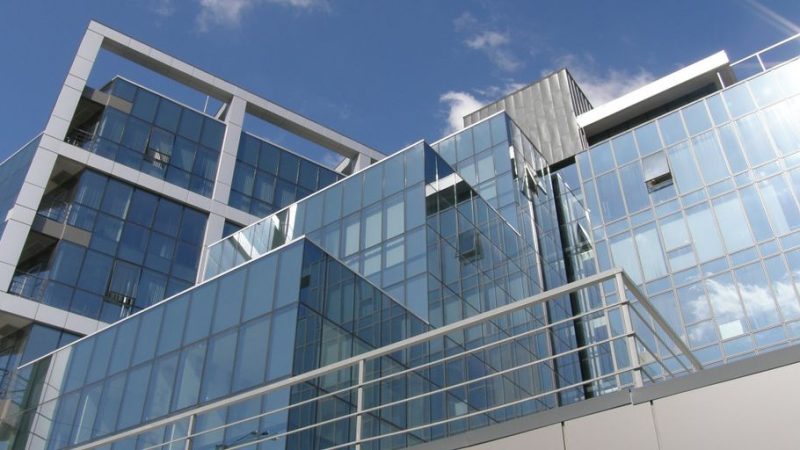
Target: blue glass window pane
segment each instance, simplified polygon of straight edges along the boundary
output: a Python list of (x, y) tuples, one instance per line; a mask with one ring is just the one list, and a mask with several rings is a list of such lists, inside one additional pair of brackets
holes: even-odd
[(694, 135), (710, 128), (712, 125), (703, 101), (699, 101), (685, 108), (681, 111), (685, 120), (690, 135)]
[(615, 167), (613, 156), (611, 149), (611, 145), (608, 141), (592, 148), (589, 152), (595, 175), (599, 175), (608, 171)]
[(112, 258), (97, 252), (89, 250), (81, 271), (77, 286), (88, 291), (101, 295), (105, 294), (113, 262)]
[(729, 176), (730, 175), (724, 162), (724, 158), (716, 138), (716, 135), (712, 132), (708, 132), (692, 138), (692, 144), (697, 161), (706, 184), (711, 184)]
[(165, 309), (157, 350), (157, 355), (160, 356), (176, 349), (181, 345), (185, 320), (187, 312), (189, 296), (183, 296), (165, 303), (164, 311)]
[(73, 197), (73, 202), (96, 209), (100, 208), (101, 201), (106, 184), (107, 178), (101, 175), (91, 171), (84, 171), (81, 175)]
[(343, 208), (342, 215), (345, 216), (357, 211), (361, 205), (361, 192), (362, 188), (361, 185), (362, 177), (359, 175), (354, 175), (348, 180), (343, 182)]
[(796, 111), (789, 106), (788, 102), (783, 102), (767, 109), (763, 110), (763, 116), (765, 123), (773, 138), (775, 145), (780, 152), (785, 155), (792, 153), (800, 149), (800, 129), (798, 129), (797, 124), (800, 120), (800, 111)]
[(203, 116), (196, 112), (186, 109), (185, 108), (181, 116), (178, 131), (179, 134), (193, 141), (198, 142), (200, 141), (200, 137), (203, 121)]
[(750, 329), (744, 314), (739, 296), (735, 294), (736, 290), (736, 286), (730, 273), (725, 273), (706, 280), (705, 284), (708, 292), (708, 296), (717, 321), (719, 334), (723, 340), (729, 339), (743, 334)]
[(271, 175), (259, 171), (256, 175), (253, 192), (253, 196), (259, 200), (271, 204), (274, 202), (275, 178)]
[(658, 279), (668, 274), (666, 266), (664, 262), (664, 256), (657, 230), (656, 225), (652, 223), (634, 230), (634, 237), (638, 250), (639, 257), (643, 271), (644, 279), (647, 281)]
[(274, 315), (271, 337), (269, 341), (269, 360), (267, 366), (268, 380), (271, 381), (291, 374), (293, 351), (287, 351), (287, 343), (294, 343), (297, 318), (297, 308), (288, 308)]
[(59, 243), (54, 254), (50, 270), (50, 278), (68, 285), (74, 286), (78, 278), (82, 261), (85, 253), (85, 248), (62, 240)]
[(211, 149), (220, 150), (225, 129), (224, 125), (210, 118), (204, 118), (204, 123), (200, 142), (202, 145)]
[[(268, 316), (248, 323), (240, 328), (233, 380), (233, 392), (252, 387), (263, 382), (266, 376), (267, 353), (264, 348), (269, 339), (270, 317)], [(285, 341), (288, 345), (291, 341)], [(284, 349), (287, 353), (289, 349)]]
[(225, 275), (221, 280), (219, 290), (220, 294), (218, 295), (212, 328), (212, 333), (216, 333), (239, 323), (245, 287), (245, 278), (248, 272), (244, 270), (238, 270)]
[(687, 210), (687, 221), (700, 262), (705, 262), (716, 258), (724, 254), (724, 249), (718, 233), (713, 217), (707, 204), (704, 203)]
[(164, 273), (168, 273), (173, 259), (175, 247), (175, 240), (157, 232), (153, 232), (150, 236), (145, 263), (147, 267)]
[(192, 283), (195, 281), (199, 255), (199, 248), (182, 242), (179, 242), (176, 247), (175, 259), (173, 263), (172, 275)]
[(753, 114), (736, 121), (736, 123), (745, 153), (752, 166), (758, 165), (764, 162), (774, 159), (776, 155), (770, 143), (769, 137), (766, 132), (757, 114)]
[(322, 168), (319, 169), (318, 189), (321, 189), (339, 180), (339, 175), (332, 171)]
[(182, 210), (181, 206), (174, 202), (161, 198), (159, 201), (153, 225), (153, 229), (173, 237), (177, 236), (182, 214)]
[(280, 178), (277, 182), (275, 190), (275, 199), (274, 203), (276, 207), (281, 208), (290, 204), (294, 202), (296, 198), (296, 186), (293, 184), (281, 179)]
[(757, 240), (760, 241), (773, 237), (773, 233), (757, 192), (753, 186), (749, 186), (740, 190), (748, 220)]
[(96, 223), (95, 231), (92, 233), (92, 237), (90, 243), (90, 248), (98, 250), (111, 255), (116, 253), (117, 244), (120, 240), (123, 226), (123, 221), (104, 214), (99, 214)]
[(175, 383), (175, 378), (177, 370), (178, 354), (173, 354), (160, 359), (155, 363), (152, 372), (147, 395), (148, 400), (145, 409), (143, 420), (148, 421), (164, 415), (169, 412), (170, 401), (172, 397), (172, 390)]
[(258, 163), (258, 168), (274, 175), (278, 175), (278, 170), (280, 154), (284, 152), (271, 144), (267, 143), (262, 143)]
[(176, 380), (176, 385), (174, 391), (173, 410), (179, 410), (197, 403), (201, 382), (201, 378), (207, 345), (205, 340), (186, 348), (181, 352)]
[(108, 369), (108, 373), (112, 375), (120, 371), (129, 367), (129, 363), (133, 352), (134, 346), (137, 342), (136, 335), (139, 324), (140, 317), (137, 316), (126, 320), (120, 324), (110, 361)]
[(170, 131), (174, 133), (177, 131), (181, 111), (181, 107), (173, 102), (162, 98), (160, 101), (158, 111), (155, 120), (155, 124), (162, 128)]
[(461, 161), (474, 155), (475, 151), (474, 150), (472, 128), (463, 130), (455, 135), (456, 151), (457, 160)]
[(204, 147), (198, 147), (195, 157), (194, 167), (192, 173), (205, 179), (214, 180), (217, 168), (217, 156), (209, 150)]
[(146, 228), (130, 223), (126, 223), (123, 229), (122, 235), (120, 243), (118, 257), (137, 264), (142, 264), (147, 247), (147, 243), (149, 238), (149, 234)]
[(336, 185), (331, 187), (324, 192), (324, 204), (323, 221), (322, 226), (326, 225), (341, 217), (342, 193), (342, 185)]
[(739, 142), (732, 124), (729, 124), (719, 128), (719, 134), (721, 143), (731, 169), (735, 173), (740, 172), (747, 169), (747, 163), (741, 149)]
[(255, 167), (258, 166), (259, 152), (261, 144), (260, 140), (243, 132), (241, 135), (239, 147), (237, 154), (237, 160), (243, 161)]
[(383, 176), (382, 165), (374, 165), (364, 171), (364, 177), (362, 201), (362, 205), (365, 206), (369, 205), (379, 200), (382, 196), (382, 178)]
[(146, 397), (143, 393), (147, 392), (147, 388), (150, 375), (151, 364), (146, 364), (131, 370), (128, 375), (124, 393), (122, 397), (122, 402), (118, 421), (117, 425), (117, 429), (124, 429), (141, 423), (141, 418)]
[(316, 165), (304, 159), (300, 159), (300, 165), (298, 183), (303, 188), (310, 190), (315, 190), (317, 187), (317, 180), (319, 169)]
[(138, 189), (134, 191), (131, 202), (131, 206), (127, 216), (127, 220), (146, 227), (150, 227), (158, 201), (157, 197), (144, 191)]
[(168, 161), (172, 153), (175, 136), (168, 132), (154, 127), (152, 129), (149, 141), (147, 145), (148, 154), (147, 155), (150, 161), (161, 168)]
[(299, 296), (300, 273), (302, 258), (302, 245), (296, 245), (280, 253), (278, 268), (277, 287), (275, 301), (275, 307), (278, 308), (298, 300)]
[(114, 80), (111, 89), (111, 93), (115, 96), (119, 97), (129, 102), (133, 102), (138, 88), (131, 83), (123, 79), (119, 78)]
[(126, 217), (133, 189), (132, 187), (112, 179), (108, 183), (105, 192), (101, 208), (102, 211), (120, 218)]
[(642, 126), (634, 130), (640, 154), (646, 156), (661, 148), (662, 145), (655, 122), (650, 123)]
[(749, 93), (747, 84), (743, 83), (722, 92), (729, 111), (732, 117), (736, 118), (755, 110), (755, 105)]
[(671, 145), (680, 141), (686, 138), (686, 132), (683, 125), (679, 111), (657, 120), (657, 121), (666, 145)]
[(202, 244), (203, 236), (205, 230), (206, 220), (206, 215), (190, 208), (184, 208), (183, 212), (183, 216), (180, 227), (179, 238), (184, 241), (199, 246)]
[(616, 172), (612, 172), (597, 178), (597, 188), (599, 195), (602, 214), (606, 221), (613, 221), (625, 215), (625, 210), (620, 191)]
[(91, 438), (94, 424), (99, 406), (102, 389), (102, 384), (97, 384), (83, 390), (80, 401), (77, 414), (81, 419), (76, 425), (73, 441), (75, 443), (81, 443)]
[(296, 183), (299, 169), (299, 158), (289, 152), (283, 151), (280, 156), (280, 163), (278, 176), (292, 183)]
[(126, 147), (139, 154), (144, 152), (150, 133), (150, 125), (133, 117), (129, 117), (126, 124), (121, 143)]
[(215, 306), (217, 288), (219, 283), (207, 283), (192, 291), (192, 299), (188, 317), (184, 339), (185, 344), (191, 343), (208, 336)]
[(707, 105), (710, 111), (715, 124), (720, 125), (728, 121), (729, 119), (727, 111), (723, 102), (720, 94), (719, 94), (706, 98)]
[(800, 225), (800, 212), (786, 182), (782, 177), (778, 176), (758, 183), (758, 188), (762, 195), (764, 206), (767, 211), (773, 230), (779, 235), (786, 233)]
[(754, 328), (761, 329), (780, 322), (780, 318), (771, 288), (760, 263), (755, 263), (735, 270), (735, 276), (738, 281), (746, 312)]
[(266, 313), (272, 309), (272, 305), (274, 298), (275, 276), (276, 272), (277, 256), (267, 256), (255, 262), (248, 267), (249, 274), (247, 278), (247, 286), (245, 296), (242, 316), (242, 320), (246, 321)]
[(622, 267), (633, 280), (638, 283), (642, 282), (642, 277), (635, 248), (630, 233), (625, 233), (609, 239), (609, 244), (612, 258), (615, 266)]
[(698, 173), (688, 143), (684, 142), (668, 149), (668, 154), (671, 170), (678, 187), (679, 193), (688, 193), (702, 186), (702, 182)]
[(157, 106), (158, 106), (159, 97), (152, 93), (139, 88), (136, 98), (133, 103), (133, 107), (130, 113), (148, 122), (152, 122), (155, 116)]
[[(234, 360), (236, 353), (236, 347), (237, 331), (234, 329), (230, 331), (212, 338), (209, 342), (201, 390), (200, 401), (202, 402), (218, 398), (230, 392), (231, 381), (234, 365)], [(285, 345), (282, 341), (281, 345)]]
[(730, 254), (746, 248), (752, 247), (753, 240), (747, 227), (743, 226), (740, 222), (742, 217), (745, 217), (745, 212), (737, 194), (731, 193), (712, 201), (719, 224), (740, 224), (740, 226), (721, 226), (722, 237)]
[(619, 169), (620, 178), (622, 183), (622, 190), (629, 213), (633, 213), (650, 206), (649, 197), (639, 163), (634, 163)]
[(142, 314), (140, 321), (140, 325), (136, 340), (137, 344), (135, 347), (131, 365), (134, 366), (140, 363), (153, 358), (155, 351), (163, 313), (163, 308), (154, 308)]
[[(405, 185), (404, 163), (404, 159), (402, 155), (399, 155), (383, 162), (384, 168), (384, 172), (392, 175), (390, 176), (384, 177), (384, 196), (390, 195), (403, 189)], [(488, 153), (490, 159), (492, 153)]]

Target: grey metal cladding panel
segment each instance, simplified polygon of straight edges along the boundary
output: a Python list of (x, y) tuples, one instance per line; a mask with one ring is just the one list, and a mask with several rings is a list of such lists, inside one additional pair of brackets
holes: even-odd
[(583, 149), (583, 141), (575, 117), (572, 84), (566, 70), (561, 70), (478, 110), (464, 117), (465, 126), (471, 125), (504, 108), (551, 164), (572, 156)]

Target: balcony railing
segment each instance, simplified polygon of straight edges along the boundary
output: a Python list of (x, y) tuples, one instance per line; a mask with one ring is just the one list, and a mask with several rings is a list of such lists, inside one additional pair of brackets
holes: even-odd
[[(256, 388), (113, 435), (73, 447), (82, 450), (107, 446), (112, 443), (124, 441), (129, 444), (139, 436), (169, 436), (144, 446), (139, 443), (137, 449), (188, 448), (195, 443), (210, 448), (237, 449), (268, 441), (280, 444), (302, 433), (318, 431), (328, 439), (322, 447), (328, 449), (376, 447), (383, 440), (404, 436), (415, 443), (435, 439), (428, 432), (433, 429), (446, 429), (448, 425), (482, 419), (482, 426), (498, 423), (501, 412), (518, 411), (517, 416), (553, 408), (568, 402), (634, 388), (702, 369), (702, 365), (621, 269), (614, 269), (398, 342), (277, 382)], [(552, 334), (565, 327), (582, 326), (588, 339), (570, 348), (512, 361), (454, 381), (434, 384), (421, 392), (405, 393), (399, 398), (373, 396), (396, 381), (403, 382), (413, 376), (432, 373), (449, 365), (475, 357), (488, 359), (497, 356), (535, 336)], [(447, 337), (456, 340), (488, 325), (512, 324), (519, 314), (571, 294), (586, 291), (600, 292), (601, 286), (606, 295), (602, 300), (569, 317), (532, 327), (507, 327), (489, 341), (472, 346), (465, 345), (456, 352), (448, 352), (405, 365), (391, 373), (372, 370), (379, 361), (413, 353)], [(491, 402), (470, 405), (466, 400), (441, 417), (426, 416), (426, 409), (418, 406), (428, 398), (462, 392), (477, 384), (498, 381), (509, 386), (531, 373), (552, 373), (557, 381), (554, 385), (542, 384), (540, 389), (515, 388)], [(326, 384), (323, 393), (221, 425), (203, 429), (201, 416), (223, 412), (225, 408), (291, 388)], [(332, 410), (312, 423), (288, 426), (286, 417), (290, 410), (344, 398), (349, 400), (350, 408)], [(575, 358), (592, 369), (577, 380), (558, 375), (557, 362)], [(399, 409), (409, 418), (405, 425), (390, 427), (379, 426), (390, 411)], [(546, 401), (574, 391), (587, 393), (569, 401)], [(338, 424), (350, 431), (339, 437), (329, 431)], [(233, 437), (223, 438), (226, 430), (236, 430)], [(55, 408), (40, 405), (39, 414)], [(259, 424), (266, 420), (273, 425), (265, 427)], [(47, 414), (46, 421), (57, 419)]]
[[(735, 82), (741, 81), (767, 71), (773, 67), (788, 61), (800, 55), (800, 33), (798, 33), (730, 64), (731, 69), (734, 73), (736, 77)], [(727, 87), (721, 77), (722, 87)]]

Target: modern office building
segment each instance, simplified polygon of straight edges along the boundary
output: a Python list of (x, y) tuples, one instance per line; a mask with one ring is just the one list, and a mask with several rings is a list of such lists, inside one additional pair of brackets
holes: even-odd
[[(683, 448), (721, 444), (743, 449), (766, 431), (776, 449), (800, 443), (785, 423), (800, 392), (789, 380), (800, 371), (800, 284), (800, 60), (790, 57), (768, 64), (763, 56), (798, 44), (795, 37), (733, 64), (722, 51), (595, 109), (567, 70), (561, 70), (465, 117), (465, 129), (431, 144), (422, 140), (388, 156), (93, 21), (88, 28), (44, 132), (0, 165), (4, 221), (0, 227), (0, 449), (247, 449), (520, 448), (537, 441), (545, 448)], [(112, 53), (218, 100), (214, 113), (197, 111), (122, 76), (89, 87), (92, 66), (102, 52)], [(249, 116), (300, 136), (345, 158), (332, 170), (246, 131)], [(733, 406), (748, 411), (732, 421), (720, 413)]]

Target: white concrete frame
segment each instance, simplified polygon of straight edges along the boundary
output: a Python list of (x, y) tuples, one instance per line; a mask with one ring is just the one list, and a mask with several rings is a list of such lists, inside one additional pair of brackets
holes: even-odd
[[(59, 158), (66, 158), (111, 176), (190, 206), (209, 214), (202, 247), (220, 239), (226, 219), (248, 226), (260, 218), (227, 205), (240, 137), (246, 112), (346, 157), (339, 170), (357, 170), (385, 157), (382, 153), (287, 109), (247, 91), (97, 22), (91, 21), (83, 37), (50, 116), (15, 204), (8, 213), (6, 226), (0, 240), (0, 325), (3, 313), (9, 313), (24, 319), (38, 322), (80, 334), (88, 334), (105, 327), (106, 323), (14, 295), (7, 292), (47, 184)], [(222, 119), (226, 126), (212, 197), (208, 198), (65, 142), (72, 119), (101, 49), (108, 51), (223, 102), (225, 107)], [(203, 250), (198, 267), (204, 267), (205, 254)]]

